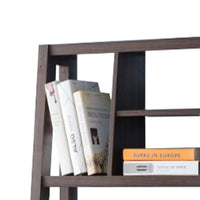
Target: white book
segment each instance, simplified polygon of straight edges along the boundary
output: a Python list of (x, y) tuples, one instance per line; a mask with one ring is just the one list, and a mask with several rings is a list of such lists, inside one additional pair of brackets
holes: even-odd
[(110, 99), (109, 94), (96, 92), (79, 91), (74, 94), (74, 99), (77, 111), (78, 118), (80, 127), (81, 135), (83, 143), (84, 151), (86, 162), (87, 167), (88, 175), (103, 173), (107, 172), (108, 147), (109, 132), (110, 112)]
[(98, 83), (94, 82), (90, 82), (74, 80), (65, 80), (67, 81), (60, 82), (58, 85), (58, 90), (61, 104), (64, 121), (69, 147), (72, 163), (74, 174), (75, 175), (76, 175), (88, 172), (87, 171), (84, 155), (83, 148), (78, 121), (77, 115), (74, 103), (73, 94), (75, 92), (79, 90), (98, 91), (99, 91), (99, 88)]
[(62, 175), (65, 175), (73, 173), (73, 170), (70, 156), (68, 143), (65, 130), (64, 123), (62, 115), (58, 93), (57, 88), (57, 83), (58, 82), (55, 81), (45, 84), (45, 90), (50, 114), (51, 122), (52, 120), (53, 134), (53, 139), (55, 142), (57, 149), (58, 155), (58, 159), (60, 164), (61, 172)]
[(123, 164), (123, 175), (199, 175), (199, 161), (124, 161)]

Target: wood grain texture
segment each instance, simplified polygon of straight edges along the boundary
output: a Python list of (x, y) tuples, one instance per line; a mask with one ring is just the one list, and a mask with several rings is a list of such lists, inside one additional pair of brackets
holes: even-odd
[[(60, 64), (59, 69), (59, 81), (63, 81), (67, 79), (69, 79), (69, 67), (67, 66), (61, 66)], [(69, 199), (69, 187), (60, 187), (60, 200), (65, 200)], [(60, 177), (61, 175), (61, 168), (60, 170)]]
[(112, 84), (116, 84), (116, 86), (113, 85), (116, 91), (116, 95), (113, 97), (115, 102), (115, 112), (113, 108), (111, 117), (115, 117), (114, 124), (114, 133), (110, 133), (115, 135), (110, 143), (113, 142), (111, 149), (113, 154), (111, 158), (112, 166), (112, 175), (122, 175), (122, 162), (123, 164), (122, 156), (122, 152), (124, 148), (145, 148), (145, 117), (140, 117), (128, 118), (126, 117), (116, 118), (116, 110), (120, 110), (145, 109), (145, 52), (126, 52), (124, 53), (119, 53), (118, 58), (116, 71), (113, 75), (117, 77), (117, 80)]
[(200, 109), (166, 109), (164, 110), (118, 110), (117, 112), (117, 116), (120, 117), (129, 117), (146, 116), (200, 116)]
[(111, 108), (110, 125), (110, 132), (109, 143), (108, 156), (108, 160), (107, 175), (110, 176), (112, 175), (113, 157), (114, 152), (114, 136), (115, 128), (116, 106), (116, 97), (117, 85), (118, 67), (118, 58), (119, 54), (117, 53), (115, 53), (114, 61), (113, 76), (113, 80), (112, 95)]
[[(73, 56), (75, 55), (71, 56), (66, 56), (66, 57), (61, 59), (58, 63), (60, 64), (59, 67), (59, 79), (60, 81), (64, 81), (68, 79), (77, 79), (77, 56)], [(77, 187), (60, 187), (60, 200), (77, 200)]]
[(119, 53), (118, 68), (117, 89), (116, 96), (117, 94), (116, 105), (116, 109), (119, 110), (125, 110), (144, 109), (145, 107), (145, 52), (129, 52), (127, 53)]
[[(124, 109), (145, 109), (145, 52), (139, 52), (129, 53), (119, 53), (119, 64), (117, 88), (117, 95), (116, 108), (117, 110)], [(123, 148), (145, 148), (145, 121), (144, 117), (129, 118), (124, 117), (124, 118), (116, 118), (115, 131), (114, 149), (113, 166), (113, 175), (122, 175), (122, 162), (123, 164), (122, 156), (122, 152)]]
[(56, 62), (58, 62), (56, 63), (60, 66), (59, 69), (60, 67), (60, 72), (59, 76), (61, 81), (63, 81), (67, 79), (77, 79), (77, 55), (72, 55), (68, 56), (69, 55), (65, 56), (62, 56), (58, 57)]
[(59, 81), (63, 81), (69, 79), (69, 67), (67, 66), (61, 66), (60, 64), (59, 69)]
[[(32, 178), (31, 200), (49, 200), (49, 188), (44, 188), (41, 181), (42, 180), (42, 176), (46, 175), (50, 175), (51, 152), (52, 150), (52, 127), (48, 107), (46, 100), (44, 86), (45, 83), (50, 82), (55, 80), (56, 72), (56, 64), (62, 64), (70, 67), (69, 73), (61, 69), (61, 79), (66, 75), (72, 78), (76, 79), (77, 69), (77, 61), (76, 56), (72, 56), (50, 57), (49, 54), (49, 46), (43, 45), (39, 47), (39, 54), (38, 73), (37, 86), (36, 107), (35, 120), (34, 143), (33, 163)], [(61, 197), (63, 196), (70, 195), (73, 200), (77, 200), (72, 198), (77, 197), (77, 188), (66, 188), (64, 193), (64, 189), (62, 189), (62, 193)]]
[(49, 46), (40, 46), (39, 49), (38, 73), (37, 80), (36, 108), (35, 113), (35, 122), (34, 137), (33, 160), (32, 178), (31, 195), (31, 200), (48, 200), (49, 196), (49, 189), (43, 187), (42, 182), (42, 176), (50, 175), (51, 152), (52, 144), (52, 128), (49, 113), (47, 108), (47, 104), (45, 94), (44, 85), (46, 82), (54, 80), (55, 76), (55, 69), (53, 65), (49, 61)]
[(43, 179), (44, 186), (49, 187), (103, 187), (155, 187), (171, 187), (192, 186), (190, 187), (196, 186), (200, 186), (200, 176), (85, 176), (79, 177), (81, 176), (67, 177), (54, 177), (45, 176)]
[(195, 37), (191, 38), (185, 38), (165, 39), (143, 40), (131, 41), (109, 42), (86, 43), (74, 44), (66, 44), (50, 45), (50, 55), (54, 56), (59, 55), (71, 55), (78, 54), (99, 53), (103, 53), (124, 52), (136, 52), (143, 51), (158, 50), (179, 49), (200, 48), (200, 37)]
[(70, 186), (70, 184), (66, 185), (68, 186), (61, 186), (60, 189), (60, 200), (77, 200), (78, 190), (77, 186)]

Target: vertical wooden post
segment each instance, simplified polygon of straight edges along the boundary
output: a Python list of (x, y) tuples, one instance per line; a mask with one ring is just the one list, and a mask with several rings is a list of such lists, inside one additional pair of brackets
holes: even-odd
[[(77, 56), (65, 56), (59, 61), (58, 62), (60, 63), (59, 70), (59, 80), (62, 81), (66, 80), (67, 79), (77, 79)], [(60, 200), (77, 200), (77, 187), (61, 187), (60, 190)]]
[(114, 61), (113, 76), (112, 93), (111, 111), (110, 124), (110, 132), (109, 143), (108, 160), (108, 165), (107, 174), (108, 176), (112, 176), (112, 166), (113, 154), (114, 148), (113, 150), (114, 143), (114, 139), (115, 123), (116, 105), (116, 94), (117, 88), (118, 70), (118, 61), (119, 53), (115, 53), (114, 56)]
[(32, 178), (31, 195), (31, 200), (49, 200), (49, 188), (44, 188), (42, 184), (42, 176), (49, 176), (50, 174), (51, 153), (52, 143), (52, 128), (49, 113), (47, 107), (46, 99), (45, 95), (44, 84), (55, 79), (55, 68), (53, 64), (49, 60), (49, 49), (48, 45), (43, 45), (39, 47), (38, 73), (37, 76), (37, 86), (36, 101), (35, 120), (34, 137), (33, 160)]
[(122, 175), (122, 154), (123, 148), (145, 148), (145, 117), (126, 117), (120, 118), (116, 116), (116, 110), (141, 110), (145, 109), (145, 52), (125, 52), (123, 53), (116, 53), (115, 58), (113, 84), (113, 92), (111, 110), (111, 120), (110, 133), (109, 154), (108, 171), (108, 175)]

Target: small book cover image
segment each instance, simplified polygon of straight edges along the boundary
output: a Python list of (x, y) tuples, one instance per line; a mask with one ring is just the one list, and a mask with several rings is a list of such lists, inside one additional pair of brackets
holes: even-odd
[(148, 149), (124, 149), (123, 152), (123, 160), (126, 161), (135, 161), (150, 160), (171, 161), (187, 161), (200, 160), (200, 148), (172, 148), (154, 149), (150, 149), (146, 148)]
[(107, 173), (108, 145), (109, 134), (110, 112), (110, 99), (109, 94), (105, 93), (85, 91), (79, 91), (74, 93), (74, 98), (81, 134), (86, 162), (87, 170), (89, 175)]
[[(107, 173), (107, 167), (108, 145), (108, 137), (106, 142), (103, 142), (105, 145), (101, 147), (100, 143), (100, 139), (99, 139), (101, 134), (99, 133), (97, 128), (90, 128), (90, 132), (91, 136), (92, 144), (94, 150), (94, 154), (92, 156), (88, 155), (86, 155), (86, 162), (90, 164), (86, 164), (92, 168), (93, 168), (94, 174), (97, 173), (97, 174), (102, 173)], [(98, 150), (97, 146), (98, 148), (103, 150)], [(94, 164), (91, 163), (93, 162)], [(93, 173), (89, 174), (90, 175)], [(101, 140), (103, 140), (102, 138)], [(90, 169), (89, 171), (91, 171)]]

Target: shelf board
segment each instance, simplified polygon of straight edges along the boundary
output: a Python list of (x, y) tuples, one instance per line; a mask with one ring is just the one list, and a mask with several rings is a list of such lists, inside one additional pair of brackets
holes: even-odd
[(124, 52), (138, 52), (150, 50), (158, 50), (179, 49), (200, 48), (200, 37), (192, 37), (190, 38), (186, 38), (164, 39), (143, 40), (133, 41), (125, 41), (103, 42), (90, 43), (68, 44), (62, 44), (50, 45), (50, 56), (74, 55), (78, 54), (99, 53), (103, 53)]
[(168, 187), (195, 186), (200, 186), (200, 176), (61, 176), (63, 177), (55, 176), (44, 176), (43, 179), (43, 183), (44, 187)]
[(119, 117), (129, 117), (146, 116), (200, 116), (200, 109), (167, 109), (165, 110), (121, 110), (116, 112), (116, 115)]

